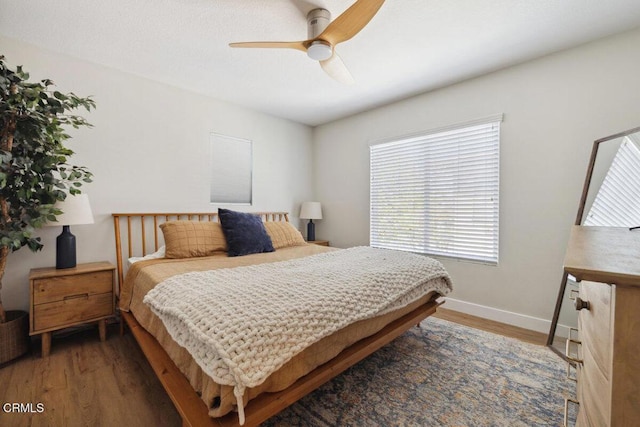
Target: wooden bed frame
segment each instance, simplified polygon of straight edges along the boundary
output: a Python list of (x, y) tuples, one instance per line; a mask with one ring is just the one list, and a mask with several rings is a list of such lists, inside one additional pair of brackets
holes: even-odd
[[(264, 393), (249, 402), (245, 407), (245, 426), (257, 426), (390, 342), (435, 312), (440, 303), (435, 295), (431, 300), (392, 322), (377, 333), (361, 340), (342, 351), (338, 356), (317, 368), (298, 380), (285, 390), (274, 393)], [(127, 324), (152, 368), (181, 416), (183, 425), (192, 427), (209, 426), (223, 427), (238, 426), (238, 415), (234, 411), (221, 418), (211, 418), (208, 414), (208, 408), (156, 339), (142, 327), (131, 313), (121, 312), (122, 318)], [(113, 213), (116, 244), (117, 265), (119, 284), (124, 280), (123, 258), (147, 254), (148, 240), (153, 239), (153, 252), (160, 247), (159, 226), (162, 222), (178, 219), (206, 221), (217, 221), (217, 213)], [(289, 221), (288, 214), (284, 212), (255, 213), (260, 215), (264, 221)]]

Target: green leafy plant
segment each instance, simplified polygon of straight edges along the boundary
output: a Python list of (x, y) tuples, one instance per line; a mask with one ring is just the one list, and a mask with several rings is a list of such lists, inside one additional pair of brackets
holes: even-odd
[[(53, 90), (53, 82), (47, 79), (36, 82), (29, 82), (29, 75), (19, 66), (13, 71), (5, 64), (4, 56), (0, 56), (0, 285), (0, 292), (8, 254), (27, 246), (34, 252), (43, 248), (40, 237), (34, 237), (34, 232), (48, 221), (54, 221), (61, 212), (54, 207), (55, 202), (66, 198), (67, 194), (79, 194), (81, 185), (91, 181), (92, 174), (84, 167), (69, 165), (66, 159), (74, 153), (62, 143), (71, 137), (64, 131), (67, 126), (78, 128), (91, 125), (82, 117), (67, 113), (81, 107), (89, 111), (96, 106), (92, 98), (81, 98), (72, 93), (66, 94)], [(0, 297), (0, 322), (6, 322), (6, 314)]]

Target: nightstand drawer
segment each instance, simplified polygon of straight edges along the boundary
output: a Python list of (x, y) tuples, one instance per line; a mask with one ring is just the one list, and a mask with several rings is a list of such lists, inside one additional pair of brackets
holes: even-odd
[(73, 294), (67, 295), (65, 299), (58, 301), (38, 305), (33, 307), (34, 333), (51, 328), (60, 328), (80, 322), (112, 315), (114, 311), (113, 308), (113, 292), (94, 295), (90, 295), (87, 293), (80, 293), (76, 290)]
[(33, 304), (37, 305), (59, 301), (64, 301), (65, 297), (75, 296), (85, 294), (89, 296), (111, 292), (113, 285), (113, 271), (98, 271), (81, 274), (46, 278), (34, 280), (33, 297)]

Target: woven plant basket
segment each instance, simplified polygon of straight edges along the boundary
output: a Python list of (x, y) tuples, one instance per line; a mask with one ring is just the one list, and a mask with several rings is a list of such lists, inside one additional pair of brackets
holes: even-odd
[(29, 348), (29, 338), (28, 331), (29, 327), (28, 312), (20, 311), (7, 311), (7, 322), (0, 324), (0, 365), (1, 365), (26, 353)]

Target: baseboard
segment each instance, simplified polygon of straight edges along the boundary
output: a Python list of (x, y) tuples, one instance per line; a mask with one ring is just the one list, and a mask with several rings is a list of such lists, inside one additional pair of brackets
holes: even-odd
[[(538, 332), (548, 334), (550, 329), (551, 321), (517, 313), (455, 299), (447, 297), (445, 297), (445, 303), (442, 307), (448, 309), (479, 317)], [(566, 337), (568, 333), (568, 327), (562, 325), (558, 325), (556, 335)]]

